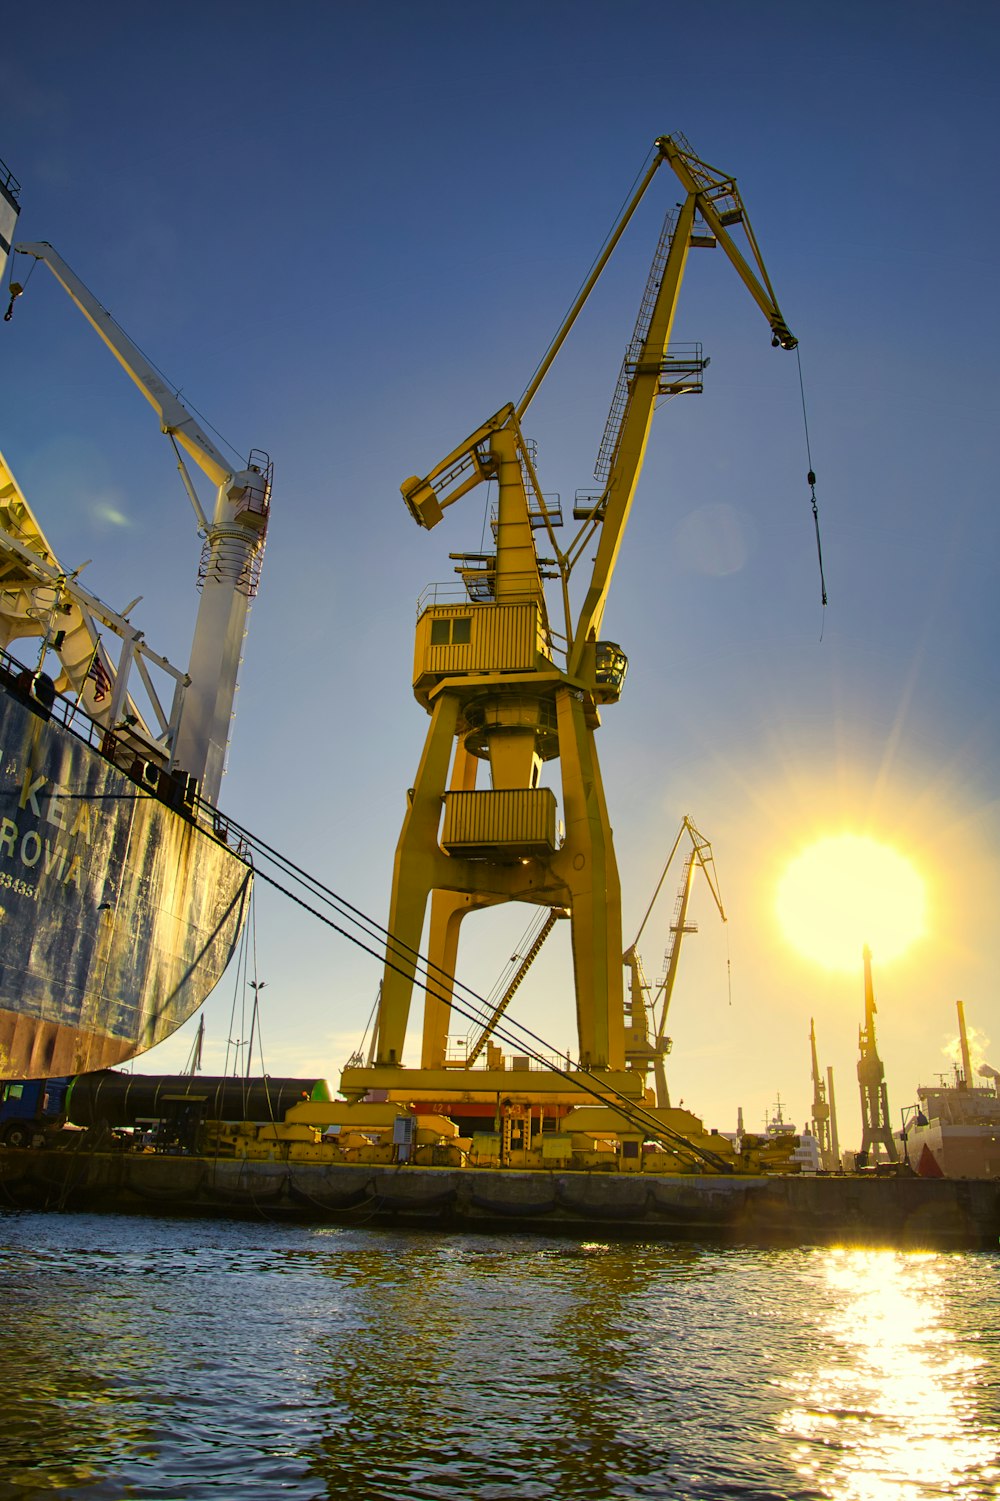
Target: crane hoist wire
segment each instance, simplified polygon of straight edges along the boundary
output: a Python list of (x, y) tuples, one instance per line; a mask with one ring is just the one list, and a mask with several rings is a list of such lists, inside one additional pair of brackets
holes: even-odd
[[(111, 325), (118, 329), (143, 357), (151, 368), (159, 374), (167, 387), (179, 401), (183, 388), (176, 385), (138, 342), (108, 310), (102, 306), (102, 310)], [(241, 464), (243, 459), (240, 451), (208, 419), (189, 398), (185, 396), (184, 405), (209, 429)], [(25, 291), (33, 273), (40, 261), (32, 257), (30, 267), (22, 283), (10, 282), (10, 303), (4, 315), (4, 321), (11, 322), (15, 302)], [(15, 247), (13, 252), (15, 256), (24, 255), (25, 252)]]
[[(414, 972), (434, 998), (449, 1003), (453, 1011), (474, 1025), (482, 1026), (492, 1018), (486, 1000), (461, 981), (397, 939), (387, 929), (275, 849), (230, 820), (225, 820), (233, 834), (238, 836), (247, 855), (258, 857), (266, 865), (276, 866), (286, 879), (307, 891), (313, 899), (330, 906), (341, 922), (321, 910), (255, 862), (254, 874), (355, 945), (396, 972)], [(669, 1141), (681, 1157), (720, 1172), (733, 1171), (728, 1162), (690, 1140), (645, 1109), (644, 1105), (615, 1090), (598, 1074), (580, 1065), (574, 1070), (553, 1063), (551, 1045), (521, 1023), (495, 1024), (492, 1034), (561, 1077), (579, 1082), (581, 1075), (591, 1081), (589, 1092), (603, 1106), (613, 1101), (616, 1111), (648, 1135)], [(366, 938), (381, 942), (383, 947), (373, 948)], [(359, 929), (353, 933), (342, 922)]]
[(824, 572), (819, 523), (818, 503), (816, 496), (816, 477), (813, 467), (811, 452), (807, 412), (800, 349), (796, 345), (796, 351), (804, 429), (808, 468), (807, 477), (811, 495), (811, 506), (815, 531), (821, 588), (821, 601), (823, 608), (827, 606), (828, 600)]
[[(655, 150), (655, 143), (647, 152), (619, 208), (612, 221), (611, 227), (606, 234), (587, 271), (559, 326), (560, 331), (565, 325), (566, 319), (581, 295), (612, 237), (621, 224), (622, 217), (635, 193), (637, 186), (647, 171)], [(519, 410), (525, 396), (552, 350), (552, 345), (559, 336), (557, 332), (533, 370), (517, 405)]]
[[(647, 180), (654, 170), (650, 165), (655, 142), (636, 175), (617, 217), (594, 258), (575, 300), (556, 334), (536, 366), (515, 410), (521, 418), (540, 380), (541, 372), (547, 368), (581, 305), (585, 291), (592, 280), (596, 280), (595, 272), (608, 252), (608, 247), (622, 232), (641, 193), (636, 196), (636, 186), (646, 174)], [(800, 353), (797, 340), (783, 346), (796, 349), (808, 468), (807, 474), (816, 542), (821, 588), (821, 605), (825, 609), (828, 602), (820, 532), (818, 502), (816, 494), (816, 477), (812, 460)], [(783, 341), (777, 332), (772, 342), (776, 344)], [(700, 179), (703, 186), (711, 181), (710, 176)], [(677, 137), (683, 144), (683, 137)]]
[[(439, 985), (438, 998), (445, 999), (444, 987), (454, 985), (460, 993), (452, 1003), (456, 1011), (475, 1025), (484, 1025), (492, 1012), (487, 999), (397, 939), (384, 927), (285, 856), (228, 818), (223, 820), (252, 860), (255, 875), (288, 897), (358, 947), (382, 961), (388, 951), (390, 967), (415, 971), (417, 978), (429, 985)], [(517, 1023), (517, 1029), (541, 1048), (549, 1048), (548, 1043)], [(293, 890), (270, 872), (275, 869), (292, 884), (308, 894), (309, 899)], [(332, 909), (335, 917), (323, 912), (313, 902)], [(518, 1045), (513, 1035), (506, 1039)]]

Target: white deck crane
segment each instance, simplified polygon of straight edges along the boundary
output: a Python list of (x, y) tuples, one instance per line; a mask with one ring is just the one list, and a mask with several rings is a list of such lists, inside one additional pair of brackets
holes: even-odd
[[(497, 482), (491, 552), (453, 555), (468, 597), (459, 604), (433, 597), (418, 618), (413, 687), (431, 720), (396, 849), (374, 1068), (344, 1070), (340, 1087), (356, 1097), (373, 1087), (437, 1089), (462, 1082), (444, 1063), (460, 927), (468, 913), (515, 900), (569, 911), (580, 1065), (626, 1091), (635, 1088), (640, 1076), (625, 1069), (620, 884), (594, 736), (603, 706), (618, 702), (628, 662), (619, 645), (599, 638), (606, 600), (633, 500), (658, 399), (698, 388), (701, 357), (676, 359), (668, 344), (690, 246), (719, 245), (766, 317), (773, 345), (792, 350), (796, 343), (778, 307), (733, 178), (702, 161), (683, 138), (663, 136), (655, 141), (650, 165), (521, 400), (501, 409), (423, 477), (412, 476), (400, 487), (409, 512), (423, 528), (435, 527), (447, 508), (483, 481)], [(602, 489), (573, 511), (580, 528), (564, 550), (556, 540), (562, 509), (539, 486), (532, 445), (522, 436), (521, 420), (658, 169), (667, 163), (685, 191), (682, 203), (667, 215), (598, 459)], [(404, 1039), (428, 904), (429, 912), (421, 1080), (403, 1064)], [(570, 581), (576, 565), (592, 557), (594, 563), (577, 612), (570, 602)], [(557, 833), (556, 792), (541, 782), (542, 766), (560, 762), (563, 833)], [(544, 593), (547, 579), (559, 580), (562, 619), (555, 624)], [(487, 763), (489, 787), (476, 787), (478, 764)], [(497, 1077), (497, 1089), (516, 1082)]]
[[(688, 920), (688, 910), (695, 873), (699, 868), (703, 873), (724, 924), (727, 920), (719, 890), (711, 845), (700, 833), (689, 817), (685, 816), (633, 942), (624, 953), (623, 961), (629, 973), (629, 987), (626, 1002), (626, 1060), (629, 1067), (644, 1072), (652, 1065), (656, 1085), (657, 1107), (671, 1108), (664, 1059), (671, 1050), (672, 1041), (665, 1031), (677, 974), (683, 935), (697, 931), (697, 925)], [(645, 977), (638, 945), (668, 873), (686, 833), (692, 844), (685, 858), (670, 928), (670, 935), (664, 958), (664, 974), (653, 994)]]
[[(198, 576), (201, 597), (188, 668), (176, 718), (171, 722), (166, 749), (171, 767), (197, 780), (202, 798), (213, 804), (218, 800), (229, 740), (240, 661), (250, 602), (257, 591), (270, 508), (272, 465), (265, 452), (252, 450), (245, 468), (234, 467), (203, 430), (155, 368), (49, 243), (16, 244), (15, 251), (45, 264), (155, 410), (162, 430), (173, 444), (180, 473), (204, 540)], [(207, 516), (181, 455), (182, 449), (210, 479), (216, 490), (211, 519)], [(113, 702), (122, 703), (125, 683), (114, 683)], [(11, 282), (12, 301), (24, 288)]]

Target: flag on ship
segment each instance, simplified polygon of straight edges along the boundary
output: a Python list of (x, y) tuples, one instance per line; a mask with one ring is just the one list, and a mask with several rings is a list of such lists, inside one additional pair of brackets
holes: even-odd
[(95, 684), (93, 698), (95, 704), (99, 704), (111, 693), (111, 680), (99, 656), (99, 647), (96, 647), (86, 676)]

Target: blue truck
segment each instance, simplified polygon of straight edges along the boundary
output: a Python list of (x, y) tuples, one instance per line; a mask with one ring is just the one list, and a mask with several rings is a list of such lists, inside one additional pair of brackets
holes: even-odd
[(39, 1138), (60, 1131), (65, 1123), (65, 1109), (69, 1078), (51, 1078), (38, 1080), (0, 1081), (0, 1144), (15, 1147), (33, 1146)]

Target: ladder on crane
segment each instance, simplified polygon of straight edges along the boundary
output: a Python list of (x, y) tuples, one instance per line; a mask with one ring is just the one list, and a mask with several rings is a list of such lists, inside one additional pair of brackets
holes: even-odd
[(528, 971), (559, 918), (569, 916), (563, 908), (551, 908), (548, 912), (507, 987), (468, 1053), (465, 1067), (472, 1067), (480, 1055), (511, 1002)]

